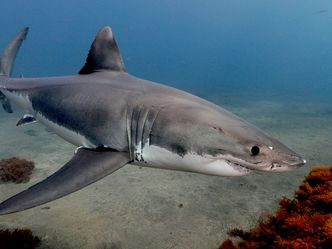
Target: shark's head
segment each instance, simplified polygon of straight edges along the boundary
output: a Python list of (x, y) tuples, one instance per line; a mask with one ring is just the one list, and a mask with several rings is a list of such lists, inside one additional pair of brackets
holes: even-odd
[(225, 159), (229, 164), (238, 165), (246, 168), (252, 170), (279, 172), (291, 171), (305, 164), (306, 160), (283, 144), (277, 140), (267, 135), (255, 127), (249, 124), (247, 124), (246, 128), (238, 127), (237, 132), (225, 131), (225, 135), (219, 135), (222, 136), (228, 136), (228, 139), (233, 140), (234, 144), (233, 149), (228, 149), (216, 156)]
[[(186, 155), (194, 154), (202, 157), (201, 163), (207, 166), (212, 162), (216, 170), (216, 175), (223, 175), (223, 171), (218, 169), (218, 164), (226, 169), (228, 167), (239, 171), (239, 176), (252, 170), (276, 172), (283, 172), (295, 169), (307, 163), (302, 157), (277, 140), (269, 136), (258, 128), (246, 122), (240, 118), (221, 108), (211, 104), (198, 103), (197, 105), (191, 103), (182, 107), (160, 114), (161, 118), (160, 124), (163, 130), (156, 139), (163, 141), (159, 144), (167, 145), (168, 149), (179, 154), (186, 160)], [(235, 173), (229, 175), (237, 175), (236, 171)], [(224, 175), (228, 175), (226, 170)], [(213, 174), (210, 170), (208, 173)]]
[(238, 117), (222, 109), (217, 108), (217, 111), (202, 112), (201, 115), (206, 116), (210, 116), (204, 124), (203, 122), (201, 129), (206, 129), (215, 130), (214, 135), (216, 143), (215, 145), (216, 153), (212, 153), (211, 156), (225, 160), (230, 164), (240, 166), (252, 170), (279, 172), (289, 171), (297, 168), (305, 164), (307, 162), (301, 156), (276, 139), (271, 137), (258, 128), (244, 121)]

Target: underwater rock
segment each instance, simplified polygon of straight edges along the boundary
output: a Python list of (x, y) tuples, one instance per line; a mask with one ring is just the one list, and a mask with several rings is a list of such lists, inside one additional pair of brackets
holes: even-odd
[(12, 158), (0, 160), (0, 177), (1, 181), (6, 182), (24, 183), (29, 181), (30, 180), (30, 176), (34, 167), (34, 163), (31, 161), (26, 160), (15, 157), (12, 157)]
[(289, 249), (316, 248), (324, 249), (332, 248), (332, 166), (330, 167), (318, 167), (313, 169), (295, 194), (295, 198), (291, 200), (287, 198), (283, 198), (279, 203), (279, 209), (274, 215), (270, 214), (260, 220), (257, 227), (248, 232), (238, 229), (233, 229), (228, 233), (232, 237), (238, 237), (243, 240), (238, 243), (234, 243), (229, 239), (223, 242), (219, 249), (261, 249), (265, 248), (278, 249)]
[(0, 230), (0, 249), (32, 249), (37, 248), (40, 244), (41, 241), (39, 237), (33, 235), (32, 231), (28, 229), (17, 229), (10, 231), (12, 230), (5, 229), (7, 230)]

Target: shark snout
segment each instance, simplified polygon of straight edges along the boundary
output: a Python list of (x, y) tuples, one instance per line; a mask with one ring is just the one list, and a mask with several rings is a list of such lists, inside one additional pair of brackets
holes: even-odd
[(297, 159), (297, 160), (289, 164), (289, 166), (295, 167), (299, 167), (303, 166), (306, 162), (306, 160), (300, 157)]
[(307, 163), (306, 162), (306, 161), (305, 159), (301, 157), (297, 157), (296, 159), (289, 163), (289, 166), (292, 167), (297, 168), (302, 166)]
[(271, 165), (270, 169), (266, 169), (268, 170), (271, 170), (275, 172), (282, 172), (291, 171), (303, 166), (306, 162), (306, 160), (299, 156), (293, 156), (292, 155), (291, 160), (279, 162), (273, 162)]

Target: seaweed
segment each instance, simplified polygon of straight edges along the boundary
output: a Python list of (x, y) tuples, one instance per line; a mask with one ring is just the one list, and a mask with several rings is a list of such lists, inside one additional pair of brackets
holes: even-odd
[(0, 249), (32, 249), (36, 248), (40, 245), (41, 241), (39, 237), (33, 235), (32, 231), (28, 229), (19, 229), (11, 230), (7, 229), (5, 230), (0, 230)]
[(0, 177), (1, 181), (6, 182), (24, 183), (29, 181), (30, 180), (30, 176), (32, 173), (33, 168), (34, 170), (34, 163), (31, 161), (14, 157), (11, 158), (5, 159), (0, 160)]
[(225, 240), (218, 249), (295, 249), (318, 248), (325, 249), (332, 248), (332, 167), (318, 167), (313, 169), (296, 192), (294, 199), (284, 198), (280, 200), (278, 211), (274, 214), (268, 214), (259, 220), (257, 227), (247, 232), (240, 229), (233, 229), (228, 232), (231, 237), (239, 237), (242, 241), (235, 243), (229, 239)]

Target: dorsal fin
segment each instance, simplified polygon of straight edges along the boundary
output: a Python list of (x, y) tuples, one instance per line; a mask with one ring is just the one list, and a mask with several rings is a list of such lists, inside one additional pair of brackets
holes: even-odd
[(90, 74), (97, 71), (102, 70), (108, 70), (122, 72), (126, 72), (126, 71), (120, 51), (116, 43), (114, 35), (110, 27), (104, 27), (97, 35), (94, 41), (91, 46), (86, 62), (82, 69), (80, 70), (79, 74)]

